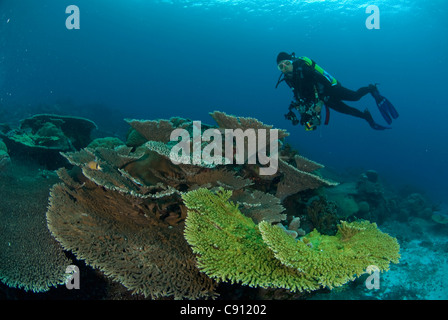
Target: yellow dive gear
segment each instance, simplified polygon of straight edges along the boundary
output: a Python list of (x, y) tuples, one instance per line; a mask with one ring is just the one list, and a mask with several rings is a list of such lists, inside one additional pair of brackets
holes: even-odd
[(308, 121), (308, 122), (305, 123), (305, 130), (308, 131), (312, 131), (316, 129), (316, 126), (312, 124), (312, 123)]

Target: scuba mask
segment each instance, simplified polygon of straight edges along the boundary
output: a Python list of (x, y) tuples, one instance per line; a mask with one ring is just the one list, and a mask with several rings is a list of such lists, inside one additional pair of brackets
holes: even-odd
[(289, 60), (282, 60), (277, 66), (280, 71), (283, 72), (284, 70), (285, 69), (291, 65), (292, 65), (293, 61)]

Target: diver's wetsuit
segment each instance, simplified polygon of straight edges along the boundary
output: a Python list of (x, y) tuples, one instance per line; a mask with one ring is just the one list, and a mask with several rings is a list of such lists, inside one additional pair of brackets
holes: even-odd
[(314, 69), (304, 63), (299, 59), (293, 62), (293, 73), (285, 75), (285, 81), (294, 91), (294, 95), (297, 100), (301, 98), (310, 101), (314, 101), (315, 97), (315, 87), (317, 91), (320, 99), (324, 101), (325, 105), (336, 111), (364, 119), (369, 122), (373, 120), (369, 112), (363, 112), (344, 103), (342, 100), (351, 101), (357, 101), (367, 94), (372, 92), (375, 87), (372, 84), (366, 87), (362, 87), (356, 91), (353, 91), (344, 87), (338, 82), (336, 85), (332, 86), (329, 80), (322, 75), (314, 71)]
[(357, 91), (353, 91), (344, 87), (338, 83), (336, 86), (331, 87), (324, 91), (324, 96), (328, 96), (328, 100), (325, 103), (328, 107), (337, 111), (341, 113), (347, 114), (367, 120), (366, 113), (354, 108), (347, 105), (341, 100), (352, 101), (357, 101), (367, 94), (371, 92), (371, 87), (360, 87)]

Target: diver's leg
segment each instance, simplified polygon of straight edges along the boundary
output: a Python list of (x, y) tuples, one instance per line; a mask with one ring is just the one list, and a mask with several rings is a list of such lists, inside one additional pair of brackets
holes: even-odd
[(356, 117), (364, 119), (366, 119), (366, 117), (365, 113), (355, 108), (349, 106), (340, 100), (330, 99), (326, 104), (329, 108), (333, 109), (338, 112), (350, 115)]
[(347, 105), (341, 101), (331, 100), (329, 100), (326, 104), (327, 106), (336, 111), (366, 120), (372, 128), (376, 130), (380, 130), (389, 129), (389, 127), (386, 127), (376, 124), (368, 109), (365, 109), (363, 112), (355, 108), (351, 107)]
[(351, 90), (342, 86), (342, 85), (338, 84), (337, 86), (333, 87), (332, 86), (332, 91), (330, 95), (331, 97), (337, 99), (335, 100), (357, 101), (367, 94), (372, 92), (372, 88), (371, 86), (363, 87), (360, 88), (356, 91)]

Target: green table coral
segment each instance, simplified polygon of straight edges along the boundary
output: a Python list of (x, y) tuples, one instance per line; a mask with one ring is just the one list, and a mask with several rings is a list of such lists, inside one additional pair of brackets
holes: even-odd
[(336, 235), (332, 236), (321, 235), (315, 230), (298, 241), (288, 235), (279, 227), (263, 221), (257, 225), (250, 219), (242, 214), (236, 205), (229, 201), (232, 192), (222, 190), (215, 194), (207, 189), (202, 188), (183, 194), (183, 200), (188, 209), (184, 236), (197, 255), (199, 269), (212, 278), (223, 281), (237, 282), (254, 287), (275, 288), (284, 288), (294, 291), (312, 291), (323, 287), (334, 288), (360, 276), (371, 265), (375, 265), (381, 270), (387, 270), (390, 262), (398, 263), (399, 255), (399, 246), (396, 240), (378, 229), (376, 225), (366, 221), (349, 223), (342, 222)]
[(283, 264), (301, 271), (309, 275), (321, 285), (331, 289), (342, 285), (365, 273), (368, 266), (377, 266), (380, 271), (388, 271), (390, 262), (398, 263), (399, 255), (399, 245), (395, 239), (379, 230), (375, 224), (367, 221), (356, 221), (351, 223), (343, 222), (338, 226), (339, 230), (335, 236), (321, 235), (316, 229), (300, 240), (296, 240), (287, 235), (281, 228), (263, 221), (259, 225), (264, 242), (271, 248), (275, 255)]
[(185, 228), (185, 237), (188, 243), (192, 246), (193, 252), (198, 254), (198, 268), (212, 278), (223, 281), (237, 282), (251, 286), (287, 288), (293, 291), (308, 291), (318, 289), (319, 285), (304, 273), (286, 266), (274, 257), (273, 253), (264, 242), (257, 226), (252, 220), (239, 212), (238, 206), (228, 201), (233, 192), (229, 191), (222, 191), (215, 194), (205, 188), (201, 188), (182, 195), (188, 210)]

